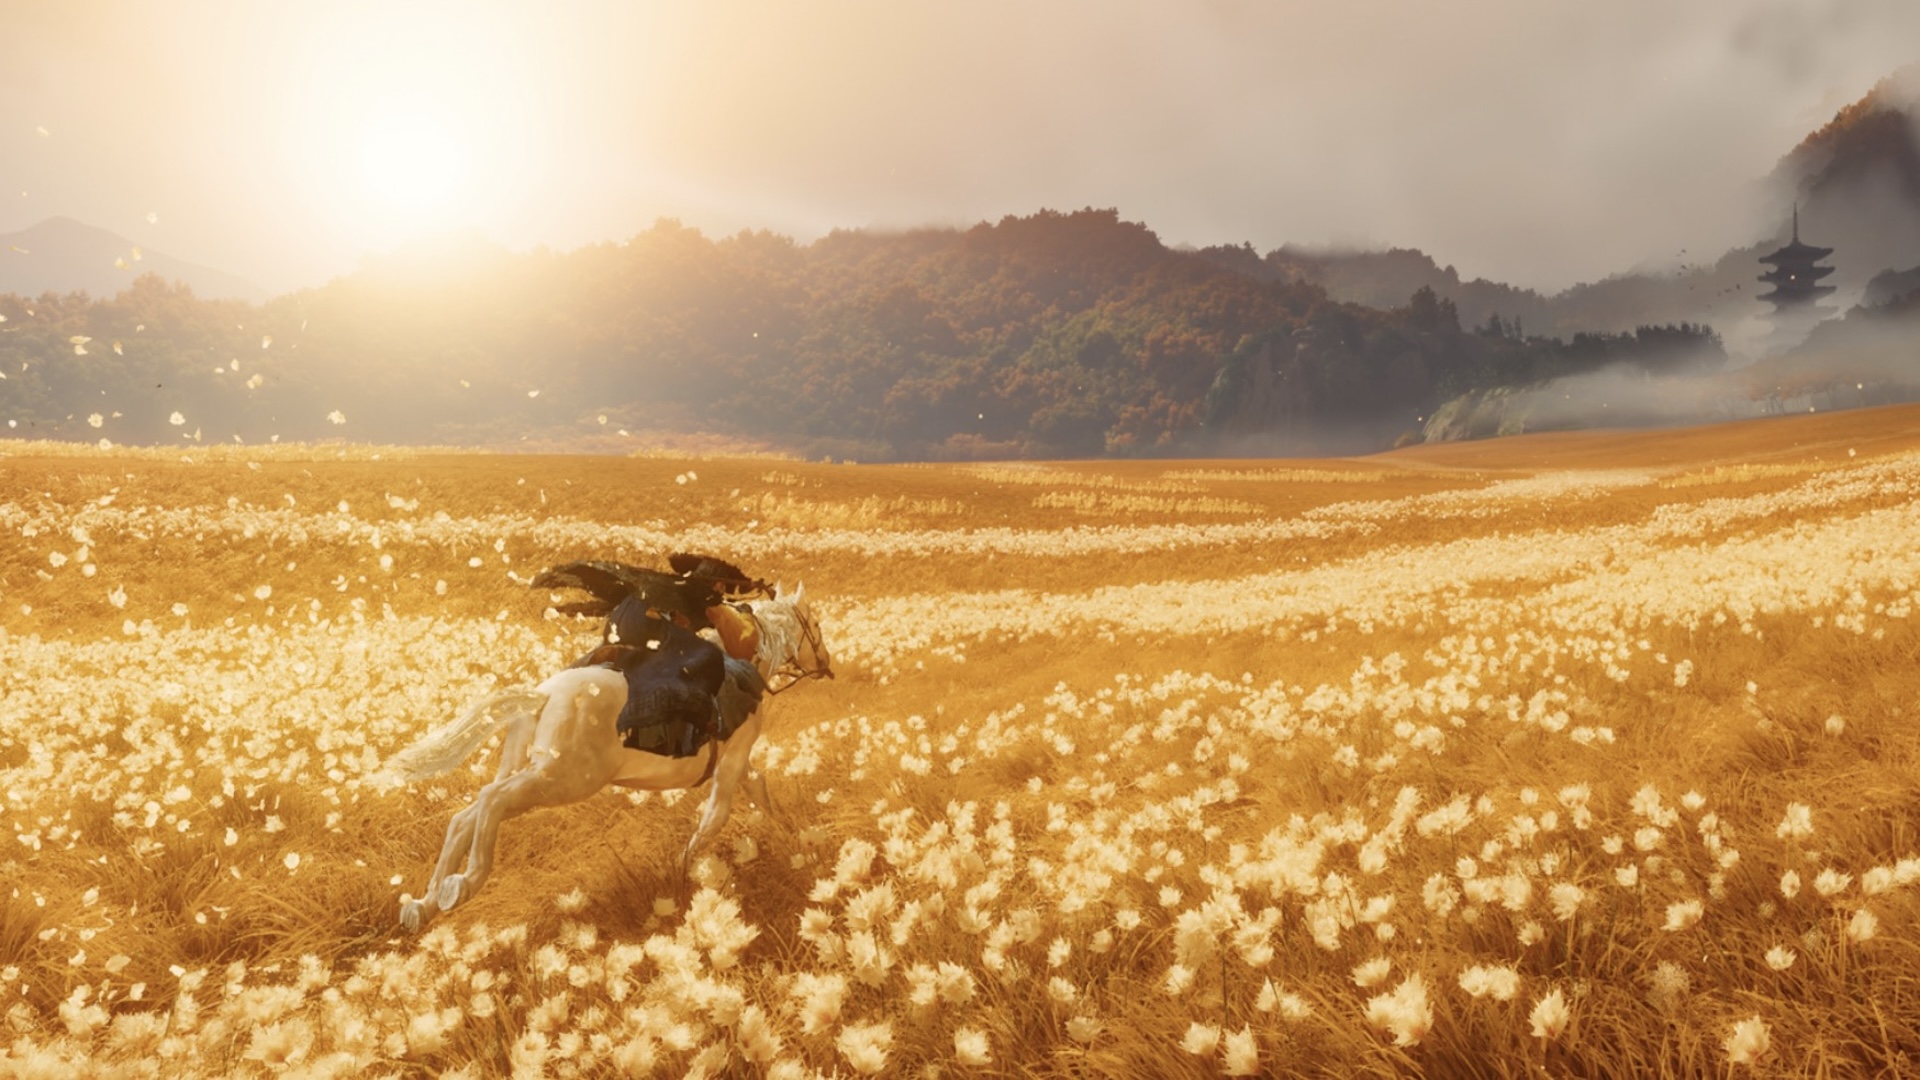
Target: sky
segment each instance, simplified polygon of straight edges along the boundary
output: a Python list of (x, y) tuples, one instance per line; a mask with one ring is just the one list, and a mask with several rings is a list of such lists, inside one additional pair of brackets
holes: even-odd
[(11, 0), (0, 44), (0, 234), (60, 215), (112, 230), (149, 249), (246, 277), (276, 293), (322, 283), (419, 236), (471, 228), (516, 251), (624, 239), (669, 216), (717, 237), (750, 227), (810, 240), (834, 229), (965, 225), (1047, 209), (1112, 208), (1173, 244), (1416, 246), (1463, 273), (1551, 291), (1671, 258), (1750, 242), (1774, 227), (1760, 182), (1798, 141), (1901, 66), (1920, 61), (1920, 5), (1908, 0), (1236, 0), (968, 0), (768, 0), (404, 3), (345, 0), (170, 0), (166, 3)]

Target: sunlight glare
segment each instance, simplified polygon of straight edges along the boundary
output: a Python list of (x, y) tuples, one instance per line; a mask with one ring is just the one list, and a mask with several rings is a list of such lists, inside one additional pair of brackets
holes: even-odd
[(445, 216), (457, 209), (452, 204), (467, 180), (468, 155), (465, 143), (447, 121), (423, 109), (396, 109), (376, 115), (363, 127), (359, 144), (358, 176), (363, 190), (382, 210), (398, 214)]

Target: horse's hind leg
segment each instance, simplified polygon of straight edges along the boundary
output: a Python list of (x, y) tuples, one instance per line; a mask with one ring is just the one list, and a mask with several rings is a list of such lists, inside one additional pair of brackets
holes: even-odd
[(526, 767), (529, 757), (529, 751), (536, 733), (538, 713), (529, 713), (517, 717), (508, 724), (502, 746), (500, 763), (494, 781), (501, 781)]
[(479, 806), (479, 800), (477, 796), (475, 801), (453, 815), (449, 823), (441, 852), (422, 898), (402, 902), (400, 917), (401, 924), (411, 931), (418, 931), (442, 909), (451, 906), (438, 903), (438, 896), (443, 880), (451, 873), (461, 858), (469, 856), (474, 824)]
[(552, 798), (546, 778), (538, 769), (519, 773), (483, 788), (473, 807), (475, 814), (470, 824), (471, 837), (465, 871), (448, 875), (440, 881), (435, 899), (442, 910), (450, 909), (476, 894), (490, 876), (500, 826), (503, 821), (535, 808), (573, 800)]
[(441, 853), (428, 886), (428, 894), (432, 895), (444, 879), (455, 872), (457, 867), (464, 861), (471, 862), (471, 850), (475, 824), (481, 809), (481, 800), (485, 793), (484, 789), (469, 805), (454, 815), (450, 821)]

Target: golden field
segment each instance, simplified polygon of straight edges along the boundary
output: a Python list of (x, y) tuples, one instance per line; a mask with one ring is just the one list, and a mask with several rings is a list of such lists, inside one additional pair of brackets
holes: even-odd
[[(325, 446), (123, 451), (11, 443), (0, 465), (0, 1074), (31, 1076), (1170, 1075), (1845, 1075), (1920, 1071), (1920, 408), (1894, 408), (1672, 432), (1559, 435), (1433, 447), (1356, 460), (869, 466), (760, 458), (489, 456)], [(488, 888), (417, 938), (397, 930), (400, 897), (423, 887), (449, 817), (492, 771), (486, 754), (438, 784), (386, 791), (372, 781), (385, 758), (491, 689), (534, 683), (584, 651), (594, 624), (556, 617), (524, 581), (551, 562), (603, 557), (659, 565), (670, 550), (708, 551), (807, 590), (839, 674), (777, 698), (759, 755), (774, 806), (742, 807), (688, 878), (676, 866), (702, 796), (613, 794), (508, 822)]]

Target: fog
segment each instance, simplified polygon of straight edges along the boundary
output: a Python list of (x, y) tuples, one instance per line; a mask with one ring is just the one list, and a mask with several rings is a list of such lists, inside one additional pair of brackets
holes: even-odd
[[(276, 291), (320, 282), (423, 231), (474, 226), (509, 248), (566, 248), (627, 236), (668, 215), (716, 234), (761, 227), (807, 239), (836, 228), (961, 225), (1049, 207), (1113, 206), (1173, 243), (1417, 245), (1463, 273), (1546, 290), (1753, 241), (1779, 219), (1763, 180), (1805, 134), (1920, 52), (1920, 6), (1905, 0), (1635, 0), (1583, 5), (1511, 0), (1443, 6), (1386, 1), (1108, 5), (1087, 0), (935, 6), (871, 2), (511, 5), (342, 3), (297, 6), (189, 0), (162, 5), (34, 5), (11, 10), (0, 43), (0, 232), (66, 214), (180, 258), (247, 276)], [(370, 130), (399, 110), (426, 116), (458, 176), (423, 206), (380, 200), (357, 168)]]
[(1920, 400), (1920, 309), (1900, 315), (1855, 316), (1826, 324), (1799, 347), (1752, 364), (1735, 361), (1724, 367), (1703, 364), (1674, 374), (1653, 375), (1627, 363), (1529, 386), (1476, 392), (1444, 405), (1426, 426), (1425, 435), (1434, 440), (1578, 429), (1680, 426), (1787, 414), (1855, 408)]

